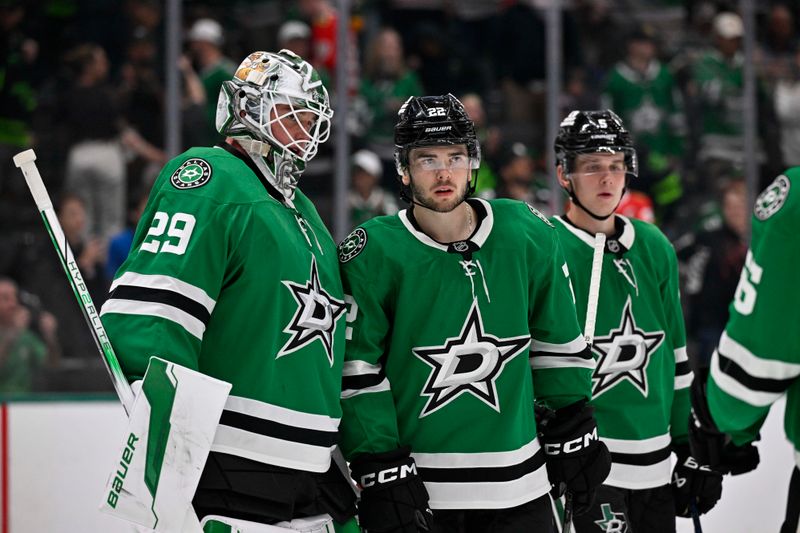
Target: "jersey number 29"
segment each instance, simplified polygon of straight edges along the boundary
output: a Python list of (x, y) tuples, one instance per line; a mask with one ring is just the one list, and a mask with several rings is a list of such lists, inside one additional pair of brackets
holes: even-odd
[[(179, 212), (171, 216), (164, 212), (156, 212), (153, 218), (152, 224), (141, 246), (141, 250), (153, 253), (162, 252), (180, 255), (184, 254), (196, 222), (194, 215)], [(166, 237), (164, 235), (166, 229)], [(177, 239), (176, 243), (173, 239)]]

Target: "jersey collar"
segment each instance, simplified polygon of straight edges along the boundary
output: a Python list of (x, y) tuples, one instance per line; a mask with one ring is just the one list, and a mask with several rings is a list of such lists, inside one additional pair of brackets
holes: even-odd
[[(608, 239), (616, 239), (626, 250), (630, 250), (633, 245), (635, 238), (635, 229), (629, 218), (622, 215), (616, 214), (615, 223), (617, 230), (613, 236), (608, 237)], [(576, 226), (563, 216), (552, 217), (559, 222), (570, 232), (590, 247), (594, 247), (594, 235)]]
[[(478, 215), (477, 227), (471, 236), (464, 242), (472, 244), (474, 248), (480, 249), (485, 243), (493, 227), (493, 212), (491, 206), (487, 201), (477, 198), (471, 198), (466, 200), (476, 211)], [(455, 243), (441, 243), (433, 239), (422, 231), (416, 223), (409, 209), (404, 209), (397, 214), (399, 218), (405, 227), (417, 240), (426, 245), (439, 250), (447, 252), (453, 249)]]

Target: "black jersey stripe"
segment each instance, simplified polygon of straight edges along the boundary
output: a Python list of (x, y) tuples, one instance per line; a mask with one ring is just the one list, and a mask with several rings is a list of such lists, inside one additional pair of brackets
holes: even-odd
[(771, 393), (783, 393), (795, 381), (796, 377), (792, 377), (784, 379), (775, 379), (759, 377), (755, 377), (747, 372), (737, 363), (733, 359), (726, 357), (718, 348), (719, 364), (720, 371), (729, 376), (747, 388), (752, 391)]
[(246, 414), (228, 410), (224, 410), (219, 423), (226, 426), (273, 438), (315, 446), (330, 447), (336, 444), (338, 440), (338, 431), (324, 431), (292, 426)]
[(470, 467), (448, 468), (423, 467), (417, 466), (419, 474), (425, 482), (454, 483), (506, 482), (516, 480), (539, 469), (545, 465), (545, 455), (541, 449), (532, 456), (519, 464), (502, 467)]
[(569, 353), (531, 350), (531, 356), (535, 357), (572, 358), (583, 359), (589, 361), (593, 360), (592, 354), (588, 347), (580, 351)]
[(109, 294), (109, 300), (114, 299), (121, 299), (165, 304), (185, 312), (207, 325), (211, 316), (207, 308), (202, 304), (180, 293), (164, 289), (160, 289), (130, 285), (119, 285)]
[(689, 361), (686, 361), (677, 363), (676, 368), (675, 375), (680, 376), (685, 375), (691, 373), (691, 367)]
[(375, 386), (381, 383), (386, 378), (384, 373), (381, 369), (381, 372), (377, 373), (355, 375), (342, 377), (342, 390), (360, 390)]
[(615, 463), (639, 466), (647, 466), (659, 463), (670, 457), (671, 453), (671, 446), (667, 446), (661, 449), (643, 453), (631, 453), (611, 452), (612, 461)]

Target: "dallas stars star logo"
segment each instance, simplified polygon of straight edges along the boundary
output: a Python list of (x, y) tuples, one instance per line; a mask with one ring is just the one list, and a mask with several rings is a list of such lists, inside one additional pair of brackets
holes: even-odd
[(593, 397), (596, 397), (610, 389), (623, 379), (627, 379), (646, 397), (648, 393), (648, 387), (646, 375), (646, 368), (652, 355), (661, 344), (665, 336), (664, 331), (646, 332), (637, 327), (631, 309), (631, 299), (629, 295), (623, 311), (619, 328), (611, 330), (608, 336), (595, 338), (592, 348), (600, 356), (592, 377), (594, 382)]
[(611, 508), (610, 504), (605, 503), (601, 505), (601, 511), (603, 515), (603, 519), (594, 521), (604, 533), (625, 533), (627, 530), (627, 525), (625, 515), (624, 513), (614, 513)]
[(496, 381), (508, 361), (526, 349), (529, 343), (529, 336), (523, 336), (501, 339), (485, 333), (478, 302), (474, 301), (458, 336), (446, 339), (444, 345), (414, 348), (413, 353), (420, 359), (431, 367), (432, 371), (421, 394), (429, 398), (420, 415), (420, 419), (443, 407), (464, 393), (470, 393), (496, 411), (500, 411), (496, 387)]
[(333, 365), (333, 336), (335, 331), (337, 320), (345, 310), (345, 302), (332, 297), (321, 287), (315, 258), (312, 256), (311, 269), (309, 279), (305, 284), (298, 284), (287, 280), (281, 281), (290, 291), (298, 307), (292, 319), (283, 331), (291, 336), (275, 357), (279, 358), (294, 352), (316, 340), (321, 341), (331, 366)]

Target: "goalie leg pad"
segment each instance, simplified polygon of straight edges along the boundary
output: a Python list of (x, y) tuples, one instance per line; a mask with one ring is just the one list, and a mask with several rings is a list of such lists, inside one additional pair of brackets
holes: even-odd
[(300, 533), (334, 533), (333, 519), (328, 515), (320, 515), (312, 517), (300, 518), (271, 525), (215, 515), (209, 515), (202, 520), (203, 533), (287, 533), (291, 532)]
[(159, 532), (180, 532), (206, 461), (231, 385), (192, 370), (152, 356), (145, 375), (140, 393), (136, 396), (123, 442), (105, 488), (100, 509), (112, 515)]

